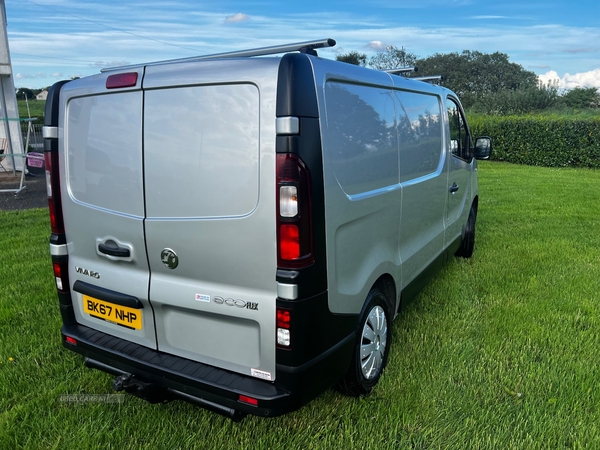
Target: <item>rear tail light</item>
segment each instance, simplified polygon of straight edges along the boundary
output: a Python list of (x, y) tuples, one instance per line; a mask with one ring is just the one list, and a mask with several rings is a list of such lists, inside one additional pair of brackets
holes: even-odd
[(65, 340), (66, 342), (73, 345), (77, 345), (77, 340), (74, 338), (67, 336), (66, 335)]
[(67, 293), (70, 289), (69, 285), (68, 272), (68, 262), (53, 262), (53, 267), (55, 279), (56, 287), (59, 292), (63, 293)]
[[(46, 150), (44, 154), (45, 160), (46, 187), (47, 193), (52, 236), (50, 242), (59, 245), (65, 245), (65, 230), (63, 216), (60, 187), (59, 166), (59, 152), (54, 148), (53, 150)], [(68, 257), (65, 255), (61, 256), (53, 255), (52, 260), (54, 274), (57, 291), (62, 294), (70, 294), (70, 289), (68, 273)]]
[(54, 151), (47, 151), (45, 154), (45, 161), (46, 185), (52, 234), (65, 234), (64, 227), (59, 181), (58, 152)]
[(291, 311), (281, 308), (277, 308), (276, 314), (277, 314), (276, 320), (277, 330), (277, 345), (281, 347), (287, 348), (291, 348)]
[(282, 268), (300, 268), (308, 266), (314, 262), (312, 246), (312, 221), (311, 212), (312, 208), (310, 190), (309, 173), (303, 161), (293, 153), (277, 154), (277, 220), (278, 266)]

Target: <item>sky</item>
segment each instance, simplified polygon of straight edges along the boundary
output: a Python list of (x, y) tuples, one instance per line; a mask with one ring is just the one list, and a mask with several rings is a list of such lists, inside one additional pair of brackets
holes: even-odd
[(271, 0), (249, 1), (235, 0), (205, 1), (183, 0), (5, 0), (8, 38), (16, 87), (42, 88), (62, 79), (92, 75), (106, 67), (209, 54), (327, 38), (337, 40), (335, 48), (319, 50), (319, 56), (334, 59), (337, 54), (357, 51), (371, 56), (391, 45), (423, 57), (435, 54), (475, 50), (486, 53), (501, 52), (509, 55), (510, 60), (539, 75), (541, 80), (557, 82), (561, 88), (588, 87), (600, 88), (600, 0), (545, 1), (531, 0), (326, 0)]

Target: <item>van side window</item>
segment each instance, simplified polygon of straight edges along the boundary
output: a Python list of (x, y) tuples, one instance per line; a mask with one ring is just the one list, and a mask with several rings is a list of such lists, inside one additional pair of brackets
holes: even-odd
[(327, 132), (324, 138), (324, 144), (330, 155), (335, 176), (346, 194), (354, 195), (377, 190), (398, 184), (398, 140), (396, 126), (395, 106), (392, 93), (389, 89), (329, 81), (325, 87), (325, 97), (327, 104)]
[(397, 113), (400, 161), (400, 181), (404, 182), (431, 174), (437, 170), (442, 154), (442, 136), (443, 132), (439, 97), (432, 95), (403, 91), (396, 91), (397, 104), (400, 106)]
[(452, 155), (467, 161), (470, 161), (471, 157), (471, 145), (464, 118), (460, 109), (453, 99), (449, 98), (448, 101), (448, 113), (450, 133), (450, 144)]

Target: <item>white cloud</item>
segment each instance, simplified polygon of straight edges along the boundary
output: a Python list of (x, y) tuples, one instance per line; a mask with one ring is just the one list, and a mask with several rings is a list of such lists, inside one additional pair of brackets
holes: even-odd
[(14, 76), (17, 80), (28, 79), (42, 79), (47, 77), (47, 74), (39, 72), (35, 74), (23, 73), (18, 73)]
[(130, 64), (130, 62), (125, 60), (120, 60), (118, 61), (113, 61), (109, 62), (103, 61), (97, 61), (91, 64), (90, 63), (90, 67), (95, 68), (100, 68), (100, 69), (108, 67), (114, 67), (125, 66)]
[(600, 90), (600, 68), (591, 71), (573, 74), (566, 73), (561, 77), (556, 71), (552, 70), (539, 76), (540, 81), (545, 84), (558, 82), (558, 87), (561, 89), (573, 89), (577, 87), (587, 88), (594, 87)]
[(478, 20), (489, 20), (503, 19), (507, 19), (511, 18), (507, 16), (485, 15), (480, 15), (478, 16), (473, 16), (469, 18), (471, 19)]
[(238, 13), (236, 14), (227, 16), (225, 20), (226, 23), (236, 23), (245, 21), (250, 20), (250, 17), (246, 14), (242, 13)]
[(374, 50), (378, 52), (382, 52), (386, 50), (387, 45), (380, 41), (372, 41), (367, 44), (368, 49)]

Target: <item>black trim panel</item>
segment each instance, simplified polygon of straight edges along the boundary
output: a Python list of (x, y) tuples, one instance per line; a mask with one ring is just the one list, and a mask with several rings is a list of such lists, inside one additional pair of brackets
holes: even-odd
[(77, 280), (73, 286), (73, 290), (82, 294), (122, 306), (137, 309), (142, 309), (144, 304), (136, 297), (124, 294), (93, 285)]
[(59, 101), (60, 91), (63, 85), (69, 82), (71, 80), (63, 80), (53, 84), (49, 90), (45, 106), (44, 119), (44, 126), (52, 126), (57, 127), (59, 119)]
[[(277, 308), (282, 308), (290, 311), (291, 349), (277, 348), (276, 360), (278, 364), (293, 367), (299, 367), (315, 359), (351, 336), (353, 340), (359, 315), (350, 315), (334, 314), (329, 311), (328, 302), (328, 292), (323, 292), (315, 296), (308, 298), (296, 300), (285, 300), (278, 298), (276, 304)], [(351, 352), (347, 354), (349, 366)]]
[(294, 53), (288, 53), (282, 57), (279, 67), (277, 93), (276, 116), (279, 117), (286, 116), (307, 117), (318, 118), (318, 110), (313, 71), (311, 62), (306, 54)]
[(52, 233), (50, 237), (50, 244), (53, 245), (66, 245), (66, 236), (63, 234), (56, 234)]

